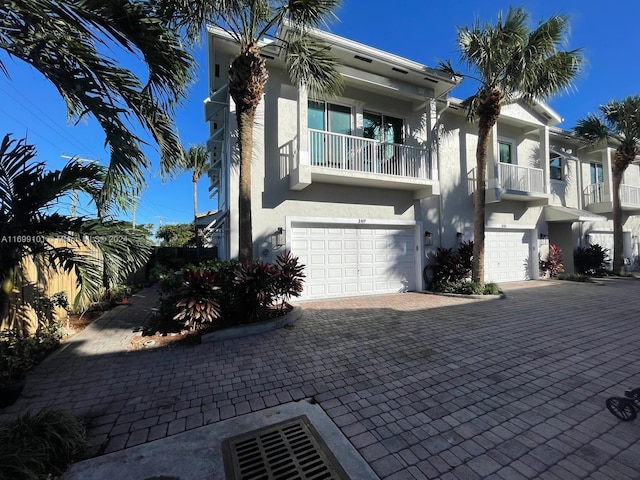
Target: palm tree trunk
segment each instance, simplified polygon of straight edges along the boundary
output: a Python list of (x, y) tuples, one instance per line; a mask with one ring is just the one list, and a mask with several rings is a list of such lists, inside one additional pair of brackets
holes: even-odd
[(620, 188), (625, 168), (627, 167), (622, 165), (624, 162), (619, 158), (620, 154), (616, 152), (614, 160), (612, 180), (612, 204), (614, 248), (613, 257), (613, 273), (620, 274), (623, 272), (623, 233), (622, 210), (620, 198)]
[(198, 263), (200, 260), (200, 248), (201, 250), (200, 240), (197, 223), (197, 186), (198, 178), (194, 175), (192, 176), (193, 190), (193, 196), (194, 218), (194, 229), (196, 249), (196, 259)]
[(255, 109), (247, 109), (238, 113), (238, 128), (240, 140), (239, 195), (239, 254), (238, 258), (241, 263), (250, 263), (253, 259), (252, 220), (251, 197), (251, 170), (253, 138), (253, 129), (255, 118)]
[(251, 166), (253, 150), (253, 131), (256, 112), (264, 91), (264, 87), (268, 79), (268, 73), (264, 59), (260, 55), (260, 51), (256, 43), (241, 45), (241, 52), (232, 63), (229, 74), (229, 92), (235, 103), (238, 127), (240, 162), (239, 175), (239, 253), (238, 258), (241, 263), (247, 263), (253, 261), (252, 219), (251, 214)]
[(476, 166), (477, 170), (476, 187), (474, 198), (474, 232), (472, 278), (474, 282), (484, 284), (485, 271), (484, 266), (485, 242), (485, 216), (487, 160), (492, 129), (499, 117), (501, 107), (502, 93), (496, 87), (483, 92), (478, 101), (477, 115), (479, 120), (478, 135), (478, 142), (476, 152)]
[(476, 151), (476, 187), (474, 197), (474, 233), (473, 250), (472, 281), (484, 284), (485, 227), (486, 179), (486, 166), (489, 147), (489, 143), (491, 136), (491, 128), (481, 118), (478, 133), (478, 143)]

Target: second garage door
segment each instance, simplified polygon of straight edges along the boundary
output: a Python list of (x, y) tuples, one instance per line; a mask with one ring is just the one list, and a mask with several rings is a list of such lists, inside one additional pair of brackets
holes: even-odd
[(529, 280), (531, 272), (531, 241), (532, 235), (530, 231), (518, 230), (487, 230), (485, 234), (485, 281), (497, 283)]
[(296, 222), (291, 224), (291, 250), (306, 267), (305, 272), (306, 276), (302, 298), (312, 299), (356, 295), (403, 292), (416, 289), (416, 259), (414, 229), (410, 226), (384, 226), (325, 224), (302, 222)]

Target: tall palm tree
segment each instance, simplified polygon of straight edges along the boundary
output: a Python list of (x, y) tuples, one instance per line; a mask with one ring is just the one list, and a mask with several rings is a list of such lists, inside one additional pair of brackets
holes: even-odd
[(173, 177), (187, 171), (191, 172), (193, 188), (193, 208), (194, 230), (196, 245), (199, 252), (200, 246), (200, 240), (197, 223), (197, 184), (200, 179), (207, 171), (209, 167), (209, 154), (204, 144), (190, 145), (188, 149), (183, 154), (179, 162), (168, 174)]
[[(95, 118), (105, 133), (105, 142), (111, 150), (110, 166), (104, 183), (104, 195), (118, 195), (122, 201), (135, 195), (144, 183), (144, 172), (150, 165), (142, 150), (143, 141), (131, 131), (131, 118), (136, 119), (152, 136), (166, 159), (178, 159), (181, 151), (179, 140), (170, 116), (176, 103), (182, 98), (190, 77), (193, 59), (183, 46), (177, 33), (168, 28), (164, 18), (158, 15), (151, 0), (14, 0), (0, 5), (0, 47), (10, 56), (28, 63), (54, 85), (66, 103), (69, 118), (78, 122), (88, 115)], [(146, 69), (146, 80), (110, 58), (111, 51), (126, 53), (140, 61)], [(11, 66), (0, 61), (0, 70), (9, 77)]]
[(327, 53), (326, 47), (307, 35), (310, 28), (322, 25), (334, 15), (333, 10), (338, 7), (340, 0), (158, 0), (161, 12), (175, 21), (178, 26), (186, 28), (191, 39), (198, 39), (206, 23), (216, 24), (227, 32), (238, 45), (239, 53), (231, 63), (228, 84), (229, 92), (235, 104), (238, 127), (240, 161), (239, 168), (239, 260), (244, 263), (253, 260), (253, 247), (251, 209), (251, 163), (253, 151), (253, 133), (256, 111), (263, 95), (268, 76), (266, 63), (260, 52), (260, 41), (265, 37), (276, 37), (285, 24), (290, 26), (288, 39), (277, 38), (281, 45), (291, 80), (297, 84), (304, 84), (311, 95), (339, 92), (341, 85), (341, 77), (336, 70), (334, 61)]
[(568, 32), (568, 17), (564, 15), (555, 15), (542, 22), (532, 31), (528, 26), (529, 14), (521, 8), (509, 8), (505, 17), (500, 12), (496, 25), (487, 24), (481, 25), (477, 20), (472, 27), (458, 28), (457, 48), (459, 52), (461, 64), (468, 70), (468, 74), (456, 72), (450, 61), (440, 62), (440, 68), (453, 75), (471, 78), (479, 83), (476, 93), (464, 101), (470, 120), (478, 118), (478, 142), (476, 152), (477, 172), (474, 213), (474, 244), (472, 280), (484, 283), (485, 198), (486, 163), (493, 126), (497, 123), (503, 105), (517, 101), (534, 102), (547, 98), (563, 89), (568, 89), (580, 70), (584, 62), (580, 49), (565, 51), (557, 50), (565, 40)]
[(613, 100), (604, 105), (599, 107), (599, 115), (591, 114), (582, 119), (578, 120), (573, 132), (588, 145), (592, 146), (603, 141), (612, 141), (617, 147), (613, 158), (612, 173), (612, 205), (614, 245), (613, 271), (620, 274), (623, 270), (623, 233), (622, 210), (620, 200), (620, 188), (625, 170), (636, 158), (640, 153), (640, 96), (629, 96), (622, 100)]
[[(72, 160), (59, 171), (46, 172), (44, 163), (34, 161), (36, 149), (22, 140), (16, 141), (6, 134), (0, 144), (0, 286), (0, 321), (5, 320), (8, 314), (12, 288), (24, 258), (29, 257), (39, 262), (41, 266), (68, 272), (75, 271), (81, 291), (76, 299), (76, 305), (81, 299), (96, 296), (102, 286), (103, 264), (109, 278), (116, 282), (124, 280), (128, 274), (142, 266), (150, 254), (150, 241), (145, 241), (143, 232), (130, 231), (124, 223), (118, 221), (67, 216), (56, 211), (56, 205), (61, 198), (74, 191), (82, 191), (95, 200), (103, 215), (109, 212), (109, 205), (100, 204), (102, 187), (107, 173), (105, 168), (95, 164), (82, 165)], [(98, 262), (89, 254), (83, 254), (81, 246), (94, 245), (102, 252), (103, 262)], [(67, 240), (61, 245), (55, 238)]]

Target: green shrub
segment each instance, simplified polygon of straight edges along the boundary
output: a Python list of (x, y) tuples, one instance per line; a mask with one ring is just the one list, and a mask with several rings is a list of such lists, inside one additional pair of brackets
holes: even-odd
[(434, 284), (433, 291), (437, 293), (450, 293), (464, 295), (500, 295), (502, 292), (498, 285), (491, 283), (485, 284), (484, 288), (479, 282), (463, 281), (461, 282), (445, 282)]
[(569, 273), (562, 273), (557, 276), (558, 281), (559, 280), (564, 280), (578, 282), (589, 282), (591, 281), (588, 275), (575, 273), (567, 274)]
[(44, 326), (33, 337), (14, 330), (5, 330), (0, 333), (0, 385), (10, 384), (23, 378), (28, 371), (43, 360), (51, 352), (57, 348), (63, 335), (63, 330), (59, 322), (54, 322)]
[(579, 273), (591, 276), (605, 276), (607, 273), (607, 265), (610, 259), (607, 249), (598, 244), (591, 244), (585, 247), (577, 247), (574, 251), (574, 266), (577, 273)]
[(496, 284), (494, 283), (486, 283), (485, 286), (484, 291), (484, 295), (500, 295), (502, 292), (501, 288)]
[(27, 413), (0, 427), (0, 480), (37, 480), (51, 478), (62, 473), (70, 463), (82, 453), (87, 446), (86, 430), (83, 424), (71, 413), (47, 409), (33, 415)]

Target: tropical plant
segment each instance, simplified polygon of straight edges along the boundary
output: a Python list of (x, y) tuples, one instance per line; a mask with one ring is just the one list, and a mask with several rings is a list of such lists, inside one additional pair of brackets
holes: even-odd
[(220, 317), (220, 306), (218, 300), (220, 293), (220, 287), (216, 282), (216, 275), (207, 270), (199, 270), (188, 270), (186, 273), (186, 278), (184, 286), (184, 296), (175, 304), (178, 309), (178, 313), (174, 316), (174, 320), (181, 322), (186, 327), (193, 330), (204, 324), (212, 323)]
[(612, 207), (614, 244), (613, 249), (613, 271), (617, 274), (624, 274), (623, 229), (623, 221), (620, 197), (620, 188), (625, 170), (636, 158), (640, 153), (640, 95), (629, 96), (622, 100), (613, 100), (605, 105), (599, 107), (599, 115), (590, 114), (577, 122), (573, 130), (576, 135), (589, 146), (593, 146), (601, 142), (612, 142), (616, 147), (612, 168)]
[(73, 460), (77, 459), (84, 451), (88, 445), (86, 429), (83, 423), (71, 413), (50, 409), (46, 409), (34, 414), (28, 413), (22, 415), (0, 427), (0, 480), (34, 480), (50, 478), (57, 478)]
[(542, 273), (547, 274), (552, 278), (556, 277), (559, 273), (565, 272), (564, 271), (563, 259), (561, 249), (556, 245), (553, 244), (549, 246), (549, 250), (548, 255), (546, 260), (539, 260), (539, 268)]
[(464, 100), (463, 104), (467, 109), (469, 120), (478, 118), (478, 140), (476, 152), (477, 171), (475, 192), (473, 269), (472, 276), (474, 281), (484, 283), (485, 217), (485, 189), (486, 165), (492, 129), (499, 119), (502, 106), (519, 101), (534, 103), (569, 87), (579, 72), (584, 61), (580, 50), (559, 51), (558, 47), (565, 41), (568, 30), (568, 17), (564, 15), (555, 15), (542, 22), (533, 31), (528, 27), (529, 15), (522, 7), (514, 8), (510, 7), (505, 17), (500, 12), (495, 26), (490, 24), (481, 25), (477, 20), (472, 27), (458, 27), (457, 49), (460, 55), (460, 61), (470, 73), (457, 72), (450, 61), (440, 62), (440, 69), (452, 75), (471, 78), (478, 82), (479, 86), (475, 94)]
[[(310, 28), (325, 24), (326, 20), (334, 16), (333, 11), (339, 4), (339, 0), (242, 0), (238, 1), (182, 0), (157, 0), (160, 12), (170, 19), (179, 27), (185, 27), (190, 39), (198, 40), (206, 23), (214, 24), (226, 31), (239, 47), (239, 54), (232, 60), (229, 72), (228, 90), (235, 104), (238, 128), (239, 168), (239, 260), (245, 264), (253, 260), (253, 246), (251, 208), (251, 166), (253, 151), (253, 133), (256, 111), (261, 100), (268, 77), (266, 62), (260, 52), (260, 42), (266, 37), (274, 38), (279, 42), (289, 75), (294, 83), (304, 85), (310, 94), (314, 96), (340, 91), (341, 78), (337, 71), (335, 62), (328, 54), (328, 49), (309, 35)], [(289, 27), (286, 40), (277, 34), (285, 26)]]
[[(151, 165), (142, 150), (143, 141), (132, 132), (130, 121), (135, 118), (150, 133), (162, 152), (163, 170), (171, 169), (172, 163), (179, 160), (182, 151), (171, 117), (174, 107), (181, 98), (190, 79), (193, 59), (184, 48), (177, 33), (166, 26), (166, 18), (159, 16), (151, 0), (78, 1), (74, 0), (14, 0), (0, 5), (0, 46), (9, 56), (27, 62), (54, 85), (66, 103), (69, 118), (79, 122), (88, 116), (95, 118), (105, 133), (105, 143), (111, 151), (110, 165), (104, 180), (105, 197), (115, 196), (125, 205), (144, 184), (144, 171)], [(112, 52), (118, 49), (141, 62), (147, 71), (141, 76), (111, 60)], [(0, 61), (0, 70), (8, 77), (10, 64)]]
[(457, 283), (468, 280), (471, 274), (473, 256), (473, 241), (461, 242), (456, 252), (453, 248), (437, 248), (432, 260), (433, 282), (432, 286), (444, 283)]
[(578, 274), (584, 274), (594, 276), (602, 276), (606, 275), (607, 269), (607, 265), (610, 260), (607, 249), (598, 244), (589, 244), (588, 246), (582, 247), (577, 247), (574, 251), (574, 266)]
[[(16, 141), (6, 135), (0, 144), (0, 283), (0, 321), (8, 317), (12, 291), (24, 258), (31, 257), (42, 268), (75, 273), (81, 290), (73, 302), (77, 306), (82, 299), (98, 297), (105, 280), (121, 283), (131, 273), (144, 264), (149, 256), (151, 247), (143, 232), (129, 229), (128, 224), (119, 221), (66, 216), (56, 211), (56, 202), (73, 190), (83, 191), (95, 200), (100, 212), (109, 212), (110, 205), (101, 201), (100, 194), (106, 174), (105, 168), (95, 164), (82, 165), (70, 160), (61, 170), (46, 172), (44, 163), (35, 161), (36, 149), (22, 140)], [(86, 246), (95, 246), (102, 254), (102, 261), (96, 261)]]

